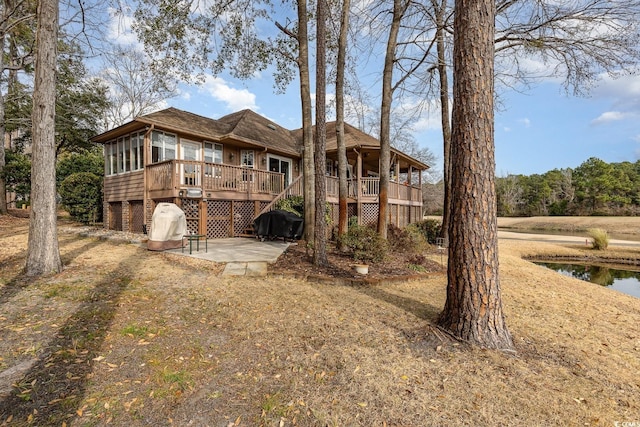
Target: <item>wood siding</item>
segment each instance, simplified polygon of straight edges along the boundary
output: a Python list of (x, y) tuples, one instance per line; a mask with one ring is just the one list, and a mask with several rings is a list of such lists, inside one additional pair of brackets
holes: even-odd
[(105, 201), (110, 202), (128, 200), (144, 200), (144, 179), (143, 170), (119, 175), (106, 176), (104, 180), (104, 197)]

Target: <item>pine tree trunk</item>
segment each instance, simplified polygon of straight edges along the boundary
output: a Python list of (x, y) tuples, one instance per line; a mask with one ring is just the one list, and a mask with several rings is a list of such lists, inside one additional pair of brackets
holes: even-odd
[(302, 114), (303, 144), (304, 209), (305, 237), (307, 244), (313, 246), (315, 230), (315, 171), (312, 114), (308, 51), (307, 12), (307, 5), (306, 0), (298, 0), (298, 31), (297, 36), (299, 51), (298, 64), (300, 79)]
[[(4, 176), (4, 169), (6, 165), (5, 148), (5, 96), (0, 92), (0, 137), (3, 139), (0, 143), (0, 215), (7, 214), (6, 182)], [(6, 35), (3, 31), (0, 35), (0, 73), (4, 74), (4, 54), (6, 39)], [(6, 22), (7, 6), (5, 2), (2, 12), (2, 22)]]
[(464, 340), (487, 348), (513, 349), (512, 339), (505, 323), (502, 307), (498, 269), (498, 249), (495, 187), (493, 75), (495, 2), (491, 0), (457, 0), (454, 27), (454, 72), (452, 132), (452, 192), (451, 196), (452, 220), (449, 226), (449, 250), (447, 298), (444, 309), (439, 320), (439, 324)]
[(328, 264), (326, 248), (327, 239), (325, 215), (326, 197), (326, 179), (325, 175), (326, 167), (326, 66), (326, 49), (326, 4), (324, 0), (317, 0), (317, 6), (316, 69), (316, 127), (314, 148), (316, 153), (315, 160), (315, 218), (314, 251), (313, 260), (315, 265), (324, 265)]
[(27, 257), (25, 272), (28, 276), (32, 276), (58, 272), (62, 269), (57, 236), (57, 220), (55, 176), (55, 158), (56, 148), (54, 135), (55, 129), (55, 96), (58, 17), (58, 0), (39, 0), (37, 12), (37, 25), (32, 124), (32, 135), (33, 141), (31, 174), (32, 178), (31, 201), (31, 209)]
[(393, 15), (386, 50), (382, 81), (382, 95), (380, 125), (380, 147), (379, 174), (380, 178), (379, 187), (379, 208), (377, 228), (379, 234), (386, 239), (387, 235), (388, 197), (388, 192), (390, 177), (390, 151), (391, 147), (390, 138), (390, 120), (392, 97), (392, 81), (394, 61), (398, 35), (402, 16), (405, 8), (402, 3), (402, 0), (394, 0)]
[(450, 215), (451, 209), (450, 203), (451, 185), (451, 163), (450, 159), (451, 141), (451, 127), (449, 115), (449, 88), (445, 50), (446, 50), (445, 41), (445, 16), (447, 1), (443, 0), (439, 3), (434, 0), (433, 4), (436, 11), (436, 21), (437, 29), (436, 42), (438, 61), (438, 69), (440, 91), (441, 121), (443, 140), (443, 179), (444, 185), (443, 218), (440, 236), (448, 242), (448, 231), (449, 223), (451, 219)]
[(336, 81), (336, 130), (338, 165), (339, 189), (338, 241), (340, 245), (340, 250), (344, 250), (344, 246), (340, 237), (346, 234), (348, 225), (348, 208), (347, 159), (344, 135), (344, 89), (346, 50), (348, 32), (349, 20), (350, 0), (343, 0), (342, 9), (340, 31), (338, 46)]

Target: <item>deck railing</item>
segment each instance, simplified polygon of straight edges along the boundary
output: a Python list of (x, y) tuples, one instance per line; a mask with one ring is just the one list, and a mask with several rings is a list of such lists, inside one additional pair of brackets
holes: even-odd
[[(232, 191), (246, 193), (255, 193), (268, 194), (283, 198), (293, 195), (303, 195), (303, 181), (299, 176), (286, 188), (283, 174), (238, 166), (182, 160), (171, 160), (147, 166), (147, 183), (149, 191), (162, 190), (168, 190), (193, 187), (202, 188), (203, 192), (222, 191)], [(379, 177), (368, 178), (360, 178), (359, 186), (357, 179), (348, 179), (348, 198), (358, 199), (358, 188), (360, 199), (378, 198), (380, 188)], [(421, 191), (419, 187), (406, 185), (391, 181), (389, 185), (389, 198), (402, 200), (421, 201)], [(339, 197), (339, 182), (337, 177), (326, 177), (327, 197)]]
[(182, 160), (171, 160), (147, 166), (148, 190), (167, 190), (181, 188), (197, 187), (207, 191), (231, 191), (270, 194), (275, 195), (281, 193), (284, 188), (284, 174), (237, 166)]

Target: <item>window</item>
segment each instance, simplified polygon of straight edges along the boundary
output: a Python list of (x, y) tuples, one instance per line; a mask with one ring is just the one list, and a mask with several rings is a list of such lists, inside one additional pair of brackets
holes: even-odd
[(160, 131), (152, 131), (152, 163), (155, 163), (167, 160), (171, 160), (176, 158), (176, 135), (170, 134)]
[(223, 164), (223, 145), (216, 143), (204, 142), (204, 160), (206, 164), (205, 167), (205, 174), (211, 176), (221, 177), (222, 173), (221, 168), (213, 168), (210, 163)]
[(114, 150), (116, 146), (115, 142), (111, 142), (106, 144), (105, 145), (105, 152), (106, 156), (105, 167), (105, 175), (111, 175), (116, 173), (115, 167), (115, 163)]
[(131, 151), (130, 136), (125, 136), (124, 139), (123, 158), (124, 172), (128, 172), (132, 170), (131, 165)]
[(252, 150), (241, 150), (241, 164), (243, 167), (254, 168), (254, 151)]
[(105, 175), (111, 175), (144, 169), (144, 132), (123, 136), (115, 140), (105, 144)]
[(124, 138), (119, 138), (117, 144), (117, 173), (123, 173), (124, 171), (123, 153), (124, 151)]
[(132, 134), (131, 139), (132, 165), (132, 170), (139, 170), (143, 169), (144, 165), (143, 159), (144, 143), (144, 134), (140, 133), (141, 134)]

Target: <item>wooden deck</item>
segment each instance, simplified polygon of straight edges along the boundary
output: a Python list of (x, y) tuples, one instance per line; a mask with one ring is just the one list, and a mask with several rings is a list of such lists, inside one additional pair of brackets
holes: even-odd
[[(181, 191), (192, 189), (202, 190), (203, 197), (217, 199), (272, 200), (289, 196), (299, 196), (303, 194), (302, 180), (295, 177), (289, 186), (285, 186), (285, 174), (237, 166), (180, 160), (171, 160), (146, 166), (146, 183), (150, 198), (179, 197)], [(379, 194), (379, 178), (348, 179), (348, 202), (357, 202), (370, 203), (377, 202)], [(422, 193), (419, 187), (390, 182), (389, 187), (389, 201), (395, 203), (413, 205), (422, 204)], [(337, 203), (339, 190), (338, 177), (327, 177), (327, 201)]]

